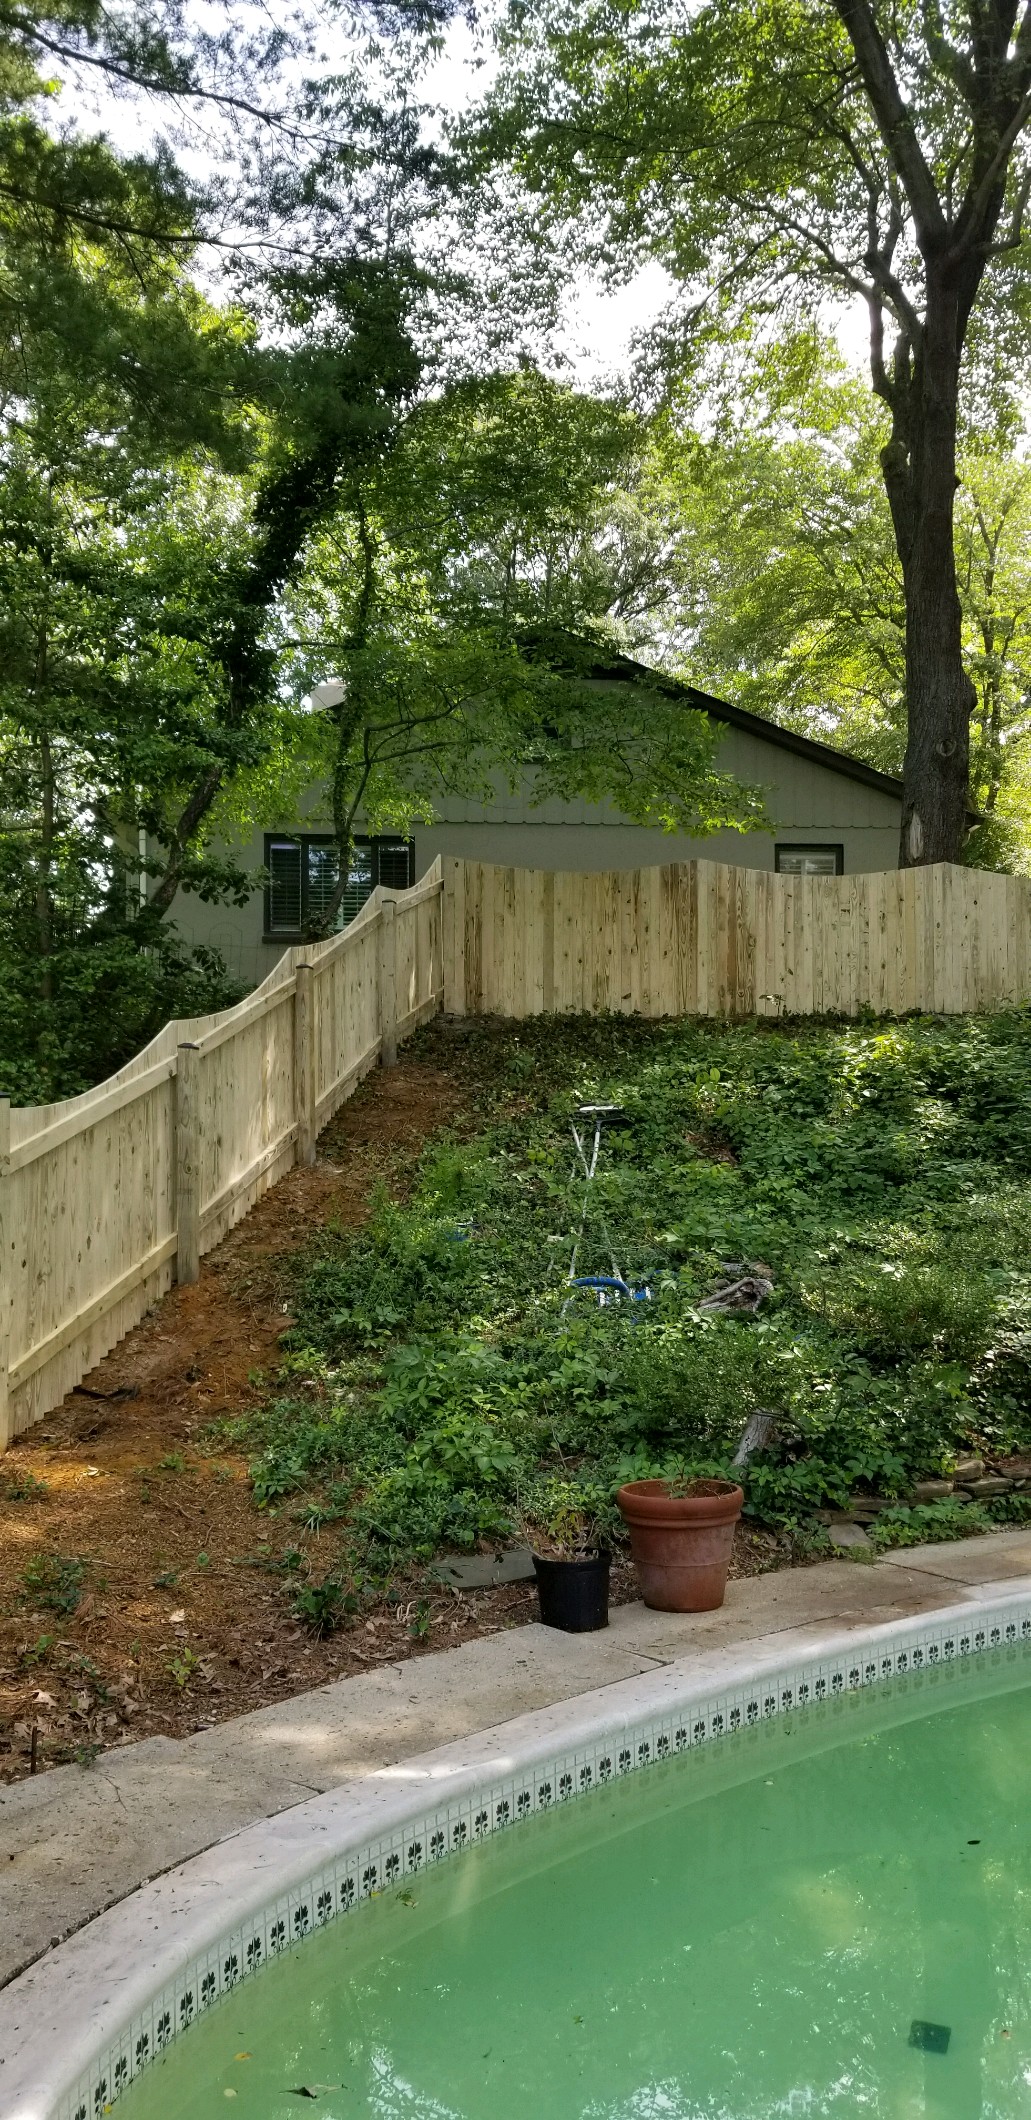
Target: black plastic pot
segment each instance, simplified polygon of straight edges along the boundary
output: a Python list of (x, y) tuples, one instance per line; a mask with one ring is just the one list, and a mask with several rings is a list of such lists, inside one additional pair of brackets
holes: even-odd
[(583, 1559), (556, 1559), (536, 1554), (532, 1556), (537, 1582), (542, 1623), (563, 1631), (574, 1632), (596, 1631), (608, 1626), (609, 1575), (612, 1556), (607, 1553)]

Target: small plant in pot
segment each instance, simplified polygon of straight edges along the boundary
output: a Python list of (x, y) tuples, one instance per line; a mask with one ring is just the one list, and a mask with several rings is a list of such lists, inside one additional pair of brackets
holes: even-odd
[(543, 1624), (571, 1632), (595, 1631), (607, 1625), (612, 1536), (615, 1526), (613, 1509), (603, 1489), (571, 1479), (542, 1481), (521, 1497), (523, 1532), (532, 1554)]
[(638, 1479), (619, 1488), (617, 1505), (629, 1531), (632, 1554), (642, 1598), (647, 1606), (667, 1611), (705, 1611), (723, 1604), (736, 1524), (743, 1505), (743, 1489), (731, 1479), (689, 1477)]

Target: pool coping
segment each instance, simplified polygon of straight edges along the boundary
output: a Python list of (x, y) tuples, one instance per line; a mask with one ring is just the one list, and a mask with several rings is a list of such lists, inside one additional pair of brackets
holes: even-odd
[(6, 2120), (100, 2120), (124, 2089), (216, 2000), (274, 1956), (435, 1860), (460, 1858), (462, 1851), (544, 1809), (578, 1797), (608, 1780), (825, 1701), (845, 1712), (847, 1696), (906, 1672), (931, 1685), (946, 1667), (978, 1654), (1017, 1655), (1020, 1641), (1031, 1641), (1031, 1583), (1025, 1577), (970, 1587), (962, 1597), (933, 1610), (864, 1626), (804, 1627), (673, 1661), (384, 1767), (237, 1832), (121, 1901), (30, 1967), (0, 1994), (1, 2108)]

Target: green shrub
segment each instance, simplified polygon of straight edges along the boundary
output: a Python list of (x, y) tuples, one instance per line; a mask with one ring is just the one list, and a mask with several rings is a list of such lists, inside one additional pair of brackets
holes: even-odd
[(319, 1584), (313, 1581), (295, 1582), (291, 1592), (291, 1606), (294, 1614), (315, 1638), (322, 1639), (334, 1632), (342, 1625), (346, 1616), (358, 1611), (358, 1598), (346, 1590), (338, 1578), (329, 1574)]
[[(440, 1550), (502, 1540), (534, 1491), (612, 1491), (634, 1472), (726, 1473), (750, 1413), (771, 1410), (776, 1433), (744, 1473), (748, 1513), (804, 1542), (820, 1508), (863, 1490), (901, 1499), (919, 1475), (943, 1471), (958, 1452), (1031, 1448), (1031, 1015), (1021, 1010), (984, 1019), (838, 1025), (650, 1023), (621, 1018), (522, 1024), (516, 1034), (476, 1025), (462, 1045), (463, 1076), (481, 1098), (482, 1124), (473, 1140), (431, 1142), (404, 1200), (378, 1196), (367, 1227), (331, 1233), (294, 1261), (295, 1317), (286, 1364), (292, 1391), (220, 1433), (247, 1445), (256, 1500), (270, 1507), (297, 1493), (306, 1524), (339, 1523), (347, 1555), (382, 1571)], [(577, 1257), (580, 1272), (609, 1271), (609, 1230), (629, 1278), (648, 1283), (653, 1299), (628, 1311), (569, 1299), (568, 1266), (582, 1207), (567, 1126), (578, 1100), (620, 1102), (633, 1123), (607, 1138)], [(758, 1317), (709, 1314), (699, 1304), (732, 1262), (763, 1262), (775, 1288)], [(958, 1506), (930, 1517), (900, 1507), (882, 1514), (877, 1536), (898, 1541), (970, 1531), (992, 1518)]]
[(995, 1525), (1022, 1525), (1031, 1522), (1031, 1493), (1013, 1493), (992, 1498), (982, 1505), (986, 1515)]
[(457, 1412), (417, 1440), (410, 1455), (415, 1465), (443, 1474), (454, 1487), (511, 1488), (518, 1462), (515, 1450), (498, 1429), (490, 1424)]
[(519, 1494), (520, 1526), (529, 1544), (536, 1550), (551, 1551), (567, 1557), (578, 1557), (612, 1549), (624, 1536), (621, 1518), (608, 1485), (598, 1480), (550, 1474), (527, 1481)]
[(962, 1503), (946, 1498), (938, 1502), (883, 1511), (869, 1530), (870, 1541), (878, 1551), (929, 1543), (946, 1542), (983, 1533), (991, 1528), (991, 1517), (976, 1503)]
[(839, 1265), (819, 1283), (808, 1283), (807, 1298), (839, 1335), (847, 1336), (874, 1361), (888, 1362), (903, 1356), (934, 1354), (944, 1362), (971, 1360), (986, 1344), (995, 1315), (998, 1291), (990, 1275), (968, 1260), (958, 1257), (927, 1260), (886, 1257)]
[(368, 1227), (343, 1239), (329, 1240), (322, 1255), (309, 1262), (298, 1283), (294, 1304), (295, 1325), (283, 1340), (288, 1347), (314, 1347), (333, 1353), (351, 1342), (375, 1344), (389, 1338), (400, 1325), (417, 1330), (448, 1321), (463, 1310), (467, 1291), (477, 1274), (471, 1246), (452, 1223), (426, 1208), (401, 1209), (380, 1197)]
[(491, 1492), (475, 1488), (456, 1488), (444, 1474), (407, 1464), (383, 1476), (368, 1489), (353, 1512), (352, 1527), (361, 1549), (391, 1560), (405, 1558), (428, 1560), (441, 1549), (473, 1550), (481, 1541), (503, 1543), (512, 1537), (513, 1525), (512, 1511)]

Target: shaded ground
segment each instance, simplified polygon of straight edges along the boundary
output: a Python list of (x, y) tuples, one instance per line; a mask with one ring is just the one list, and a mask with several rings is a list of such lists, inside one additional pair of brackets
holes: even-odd
[[(35, 1769), (77, 1759), (88, 1765), (99, 1749), (151, 1734), (178, 1736), (349, 1673), (536, 1618), (536, 1591), (526, 1583), (462, 1594), (413, 1577), (392, 1600), (323, 1642), (315, 1640), (293, 1620), (280, 1556), (291, 1548), (317, 1556), (317, 1542), (290, 1512), (255, 1509), (242, 1457), (205, 1455), (207, 1425), (259, 1401), (279, 1361), (279, 1336), (289, 1323), (282, 1262), (320, 1224), (360, 1222), (377, 1179), (401, 1190), (429, 1135), (441, 1127), (474, 1127), (477, 1072), (461, 1034), (435, 1025), (404, 1051), (396, 1070), (371, 1075), (321, 1136), (316, 1166), (291, 1172), (203, 1263), (198, 1285), (174, 1290), (0, 1465), (0, 1780), (15, 1780)], [(777, 1564), (777, 1543), (762, 1533), (740, 1533), (734, 1574)], [(615, 1602), (634, 1595), (630, 1569), (621, 1563), (612, 1570)]]

